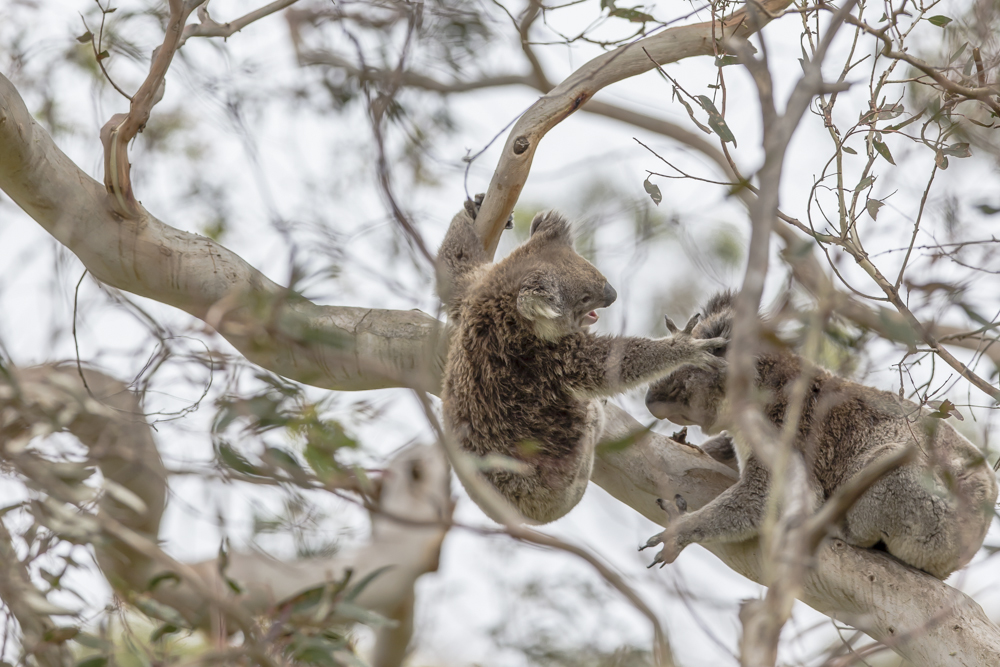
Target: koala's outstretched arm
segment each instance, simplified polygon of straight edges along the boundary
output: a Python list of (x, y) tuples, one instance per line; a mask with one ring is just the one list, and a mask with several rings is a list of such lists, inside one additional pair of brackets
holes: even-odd
[(693, 543), (724, 542), (739, 542), (750, 538), (757, 534), (765, 509), (769, 486), (769, 472), (753, 457), (749, 457), (738, 481), (709, 503), (696, 511), (679, 516), (661, 533), (650, 539), (642, 549), (663, 543), (663, 548), (651, 564), (672, 563), (685, 547)]
[(467, 207), (455, 215), (438, 252), (437, 259), (437, 286), (439, 295), (447, 309), (449, 316), (454, 316), (469, 286), (475, 279), (475, 270), (491, 261), (475, 231), (473, 224), (476, 208), (470, 200)]
[(580, 336), (576, 342), (577, 348), (574, 352), (575, 367), (568, 378), (570, 385), (576, 390), (595, 396), (611, 396), (663, 377), (683, 365), (690, 364), (700, 367), (717, 367), (726, 362), (712, 354), (712, 350), (724, 347), (727, 342), (723, 339), (697, 339), (681, 332), (667, 338), (651, 339), (636, 337)]

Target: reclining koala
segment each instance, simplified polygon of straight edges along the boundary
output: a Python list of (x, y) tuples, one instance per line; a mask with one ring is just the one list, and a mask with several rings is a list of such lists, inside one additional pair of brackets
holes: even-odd
[[(943, 420), (930, 417), (916, 405), (885, 391), (867, 387), (816, 368), (810, 368), (814, 375), (807, 390), (793, 446), (804, 455), (817, 498), (821, 502), (874, 460), (915, 444), (915, 458), (884, 475), (859, 498), (837, 528), (841, 539), (858, 547), (884, 546), (886, 551), (902, 561), (942, 579), (969, 562), (982, 543), (990, 523), (998, 489), (995, 476), (978, 449)], [(733, 434), (740, 473), (739, 481), (702, 508), (677, 518), (663, 533), (651, 539), (646, 546), (664, 545), (655, 562), (670, 563), (690, 543), (735, 542), (755, 536), (764, 514), (769, 486), (769, 473), (737, 433)], [(679, 424), (699, 426), (709, 434), (724, 428), (726, 368), (684, 368), (650, 386), (645, 400), (652, 415)], [(782, 429), (793, 383), (808, 363), (790, 351), (771, 347), (758, 355), (756, 387), (766, 395), (764, 413), (775, 427)], [(724, 293), (714, 296), (705, 307), (704, 317), (691, 332), (697, 338), (731, 338), (734, 294)]]
[[(687, 363), (710, 369), (722, 361), (711, 352), (725, 341), (696, 340), (686, 333), (656, 340), (635, 337), (597, 336), (588, 329), (599, 318), (596, 309), (610, 306), (618, 296), (602, 274), (573, 249), (567, 221), (554, 212), (537, 215), (531, 225), (529, 240), (496, 265), (491, 264), (472, 225), (477, 209), (472, 202), (454, 218), (438, 254), (438, 289), (447, 309), (452, 330), (442, 396), (446, 430), (464, 450), (480, 456), (499, 454), (518, 464), (484, 472), (485, 478), (531, 522), (546, 523), (563, 516), (579, 502), (591, 475), (595, 445), (603, 429), (603, 398), (657, 379)], [(474, 489), (468, 489), (473, 500), (483, 506)]]

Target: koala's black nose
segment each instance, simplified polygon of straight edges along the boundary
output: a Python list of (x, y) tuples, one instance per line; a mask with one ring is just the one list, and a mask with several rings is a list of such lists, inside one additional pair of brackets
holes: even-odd
[(616, 301), (617, 297), (617, 292), (610, 284), (606, 282), (604, 288), (604, 307), (608, 307)]

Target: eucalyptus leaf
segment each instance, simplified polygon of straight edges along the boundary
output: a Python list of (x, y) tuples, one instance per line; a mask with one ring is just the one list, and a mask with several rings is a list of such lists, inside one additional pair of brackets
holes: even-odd
[(736, 144), (735, 138), (721, 114), (717, 109), (711, 99), (704, 95), (698, 95), (696, 98), (702, 108), (709, 115), (708, 124), (723, 141)]
[(895, 166), (895, 163), (887, 145), (882, 142), (877, 140), (872, 141), (873, 146), (877, 152), (891, 164)]
[(643, 183), (644, 190), (648, 193), (654, 204), (658, 206), (662, 200), (662, 195), (660, 190), (657, 185), (651, 182), (648, 177)]
[(940, 150), (942, 153), (949, 156), (959, 158), (966, 158), (972, 155), (969, 143), (962, 142), (952, 144)]

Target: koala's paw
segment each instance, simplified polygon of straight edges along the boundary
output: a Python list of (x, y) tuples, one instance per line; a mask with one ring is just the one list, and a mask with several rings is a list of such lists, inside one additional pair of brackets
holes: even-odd
[(725, 358), (717, 352), (725, 348), (727, 341), (723, 338), (699, 339), (682, 332), (672, 333), (669, 339), (670, 343), (679, 354), (679, 365), (691, 365), (704, 370), (720, 370), (726, 367)]
[(724, 352), (720, 355), (720, 351), (724, 351), (728, 343), (725, 338), (713, 338), (709, 339), (691, 339), (691, 343), (699, 352), (698, 359), (692, 363), (696, 366), (708, 370), (720, 370), (726, 368), (726, 362), (724, 356)]
[[(473, 220), (475, 220), (485, 198), (485, 193), (477, 193), (473, 200), (466, 200), (464, 205), (467, 213), (471, 218)], [(508, 230), (513, 229), (513, 213), (511, 213), (508, 218), (505, 224), (505, 229)]]
[(652, 537), (639, 549), (640, 551), (661, 544), (663, 547), (647, 568), (651, 568), (659, 564), (661, 567), (667, 564), (675, 561), (684, 547), (678, 538), (677, 532), (675, 527), (669, 527), (661, 533)]

